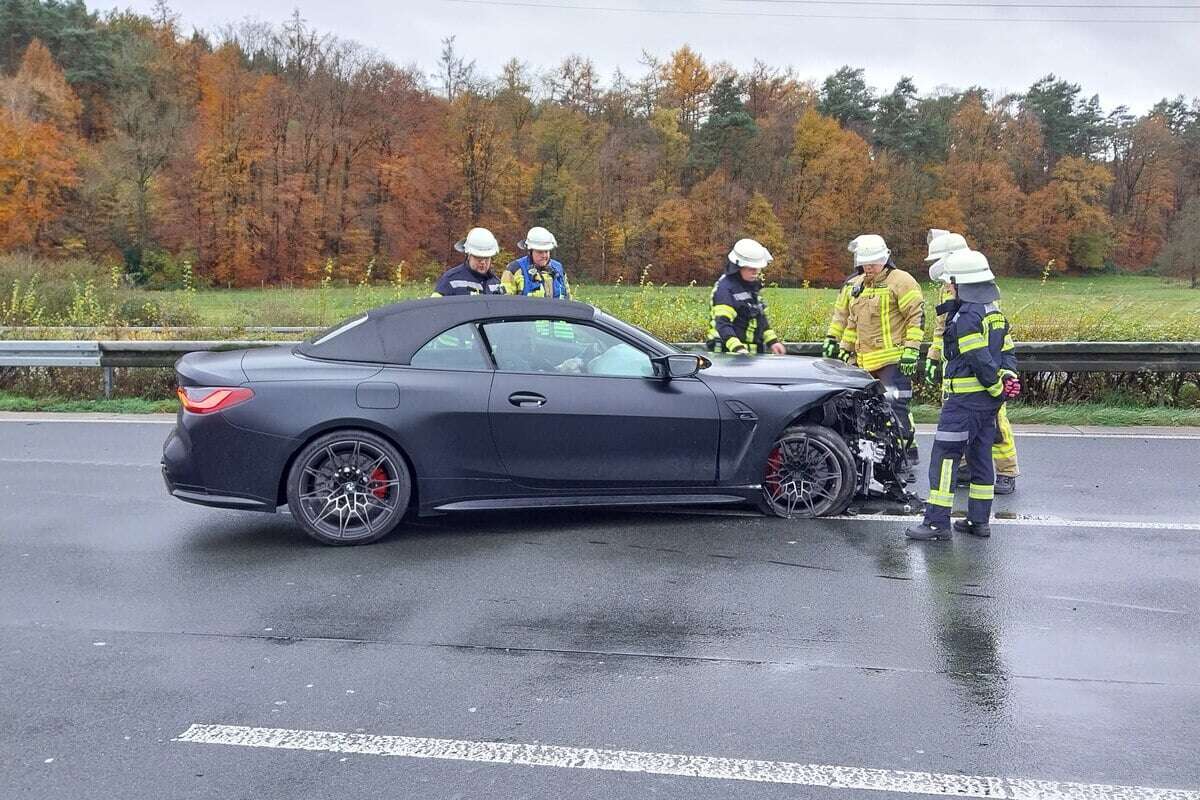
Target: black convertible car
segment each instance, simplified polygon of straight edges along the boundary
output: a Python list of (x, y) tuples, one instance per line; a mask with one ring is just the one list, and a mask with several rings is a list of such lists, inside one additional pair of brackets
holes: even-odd
[(705, 356), (687, 353), (584, 303), (498, 296), (441, 298), (406, 302), (371, 310), (299, 345), (185, 355), (176, 367), (182, 409), (164, 448), (162, 467), (168, 490), (178, 499), (211, 506), (272, 511), (286, 504), (309, 536), (329, 545), (373, 542), (395, 529), (407, 515), (471, 510), (591, 506), (757, 503), (765, 512), (786, 516), (837, 515), (871, 485), (904, 500), (904, 452), (882, 386), (865, 372), (835, 360), (776, 356)]

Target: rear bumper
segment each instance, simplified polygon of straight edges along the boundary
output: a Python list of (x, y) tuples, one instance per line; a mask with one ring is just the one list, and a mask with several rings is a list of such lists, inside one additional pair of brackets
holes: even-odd
[(208, 488), (198, 474), (196, 460), (187, 430), (181, 426), (175, 426), (164, 443), (161, 465), (162, 476), (167, 490), (170, 495), (186, 502), (218, 508), (275, 512), (277, 506), (272, 502), (256, 496), (241, 495)]

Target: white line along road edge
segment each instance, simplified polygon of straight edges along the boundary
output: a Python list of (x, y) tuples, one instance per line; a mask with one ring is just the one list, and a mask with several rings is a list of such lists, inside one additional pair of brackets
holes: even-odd
[(945, 774), (632, 751), (350, 733), (207, 724), (194, 724), (173, 741), (180, 742), (447, 760), (625, 772), (930, 795), (1021, 800), (1200, 800), (1200, 791)]

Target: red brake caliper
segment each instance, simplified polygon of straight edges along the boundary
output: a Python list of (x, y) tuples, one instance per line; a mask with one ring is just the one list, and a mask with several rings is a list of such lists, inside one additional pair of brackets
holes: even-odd
[(770, 453), (767, 460), (767, 466), (764, 484), (770, 495), (774, 496), (778, 495), (780, 487), (779, 480), (779, 471), (783, 461), (782, 453), (780, 447), (776, 446)]
[(377, 467), (373, 472), (370, 479), (372, 483), (376, 483), (385, 484), (376, 487), (371, 491), (378, 499), (385, 499), (388, 492), (388, 488), (386, 484), (388, 480), (387, 474), (381, 467)]

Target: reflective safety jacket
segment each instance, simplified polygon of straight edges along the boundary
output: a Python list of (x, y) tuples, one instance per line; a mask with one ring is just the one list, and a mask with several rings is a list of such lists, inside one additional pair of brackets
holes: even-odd
[(942, 338), (945, 331), (948, 315), (940, 311), (945, 302), (955, 299), (953, 295), (944, 283), (939, 290), (937, 300), (935, 325), (930, 345), (927, 354), (927, 358), (932, 361), (942, 361)]
[(726, 273), (714, 284), (711, 301), (711, 324), (708, 332), (707, 343), (710, 350), (733, 352), (745, 348), (752, 352), (762, 352), (780, 339), (771, 328), (764, 303), (760, 301), (758, 294), (762, 286), (761, 281), (745, 282), (738, 271)]
[(857, 272), (846, 280), (840, 290), (834, 306), (834, 310), (830, 325), (827, 330), (826, 336), (840, 341), (845, 330), (849, 314), (849, 309), (853, 290), (862, 283), (863, 274), (860, 267)]
[(951, 396), (968, 405), (998, 409), (1002, 402), (1003, 375), (1016, 373), (1015, 345), (1010, 334), (1009, 323), (995, 303), (984, 304), (961, 302), (955, 298), (937, 306), (937, 312), (947, 314), (947, 323), (942, 338), (942, 350), (945, 360), (943, 376), (943, 392), (948, 401)]
[(570, 291), (563, 266), (559, 261), (551, 259), (545, 269), (539, 269), (532, 261), (531, 257), (527, 255), (509, 263), (501, 277), (501, 281), (505, 288), (507, 294), (562, 299), (569, 299)]
[(907, 272), (894, 268), (886, 268), (873, 279), (864, 276), (855, 278), (848, 284), (849, 290), (848, 313), (840, 344), (844, 350), (857, 353), (857, 364), (870, 372), (888, 365), (899, 363), (905, 347), (919, 348), (924, 336), (924, 305), (922, 291), (918, 283)]
[(505, 292), (500, 280), (490, 271), (484, 274), (477, 273), (470, 269), (469, 264), (465, 262), (448, 270), (440, 277), (431, 296), (435, 297), (482, 294), (500, 294)]

